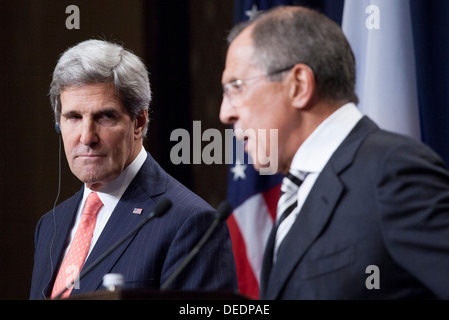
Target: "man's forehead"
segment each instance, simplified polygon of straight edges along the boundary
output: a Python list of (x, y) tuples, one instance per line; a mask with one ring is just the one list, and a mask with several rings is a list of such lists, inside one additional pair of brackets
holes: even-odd
[(61, 92), (61, 107), (64, 109), (76, 107), (83, 105), (93, 107), (98, 104), (103, 105), (115, 106), (119, 107), (121, 104), (121, 100), (119, 94), (115, 92), (114, 87), (109, 85), (105, 83), (97, 83), (93, 84), (88, 84), (80, 86), (74, 86), (68, 87)]
[(224, 70), (222, 78), (223, 82), (227, 82), (235, 80), (242, 77), (247, 76), (251, 69), (259, 69), (254, 62), (254, 48), (252, 40), (249, 33), (245, 29), (242, 33), (237, 36), (231, 44), (229, 48), (227, 53), (225, 70)]

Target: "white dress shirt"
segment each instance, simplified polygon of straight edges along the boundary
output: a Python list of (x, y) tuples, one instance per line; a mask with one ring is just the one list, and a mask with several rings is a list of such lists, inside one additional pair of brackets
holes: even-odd
[[(141, 168), (147, 157), (147, 153), (144, 147), (142, 147), (141, 151), (131, 164), (113, 181), (105, 186), (102, 190), (97, 192), (98, 195), (103, 205), (100, 209), (97, 215), (97, 219), (90, 246), (86, 260), (93, 248), (117, 204), (133, 179)], [(84, 184), (84, 193), (77, 212), (75, 223), (70, 234), (70, 243), (65, 252), (64, 257), (65, 257), (72, 242), (79, 224), (84, 206), (88, 195), (93, 191)]]
[[(276, 235), (273, 259), (276, 260), (277, 252), (282, 241), (289, 231), (296, 219), (310, 191), (319, 175), (335, 151), (341, 144), (362, 117), (361, 113), (353, 103), (348, 103), (338, 109), (320, 124), (308, 138), (304, 142), (297, 151), (292, 161), (290, 169), (298, 171), (306, 176), (298, 191), (297, 198), (298, 204), (294, 211), (281, 223), (277, 231)], [(278, 220), (281, 213), (278, 211)]]

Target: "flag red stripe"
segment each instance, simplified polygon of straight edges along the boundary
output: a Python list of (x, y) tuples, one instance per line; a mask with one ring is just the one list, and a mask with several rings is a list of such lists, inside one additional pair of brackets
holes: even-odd
[(281, 184), (278, 185), (268, 190), (263, 192), (263, 196), (265, 200), (268, 210), (273, 220), (274, 221), (276, 217), (276, 209), (280, 194)]
[(239, 291), (250, 298), (255, 299), (259, 299), (259, 289), (258, 282), (253, 272), (250, 264), (247, 258), (246, 248), (244, 240), (241, 234), (240, 229), (233, 215), (231, 215), (227, 221), (232, 241), (233, 249), (236, 265), (238, 281)]

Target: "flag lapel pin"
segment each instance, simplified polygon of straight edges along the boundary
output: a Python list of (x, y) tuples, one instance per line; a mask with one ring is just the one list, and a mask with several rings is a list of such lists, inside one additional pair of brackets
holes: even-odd
[(141, 215), (140, 214), (142, 213), (143, 209), (141, 208), (134, 208), (132, 213), (135, 214)]

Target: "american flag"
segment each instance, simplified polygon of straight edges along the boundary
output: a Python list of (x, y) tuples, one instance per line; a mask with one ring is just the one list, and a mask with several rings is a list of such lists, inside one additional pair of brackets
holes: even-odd
[(232, 240), (234, 255), (236, 262), (237, 273), (240, 293), (254, 299), (259, 298), (259, 280), (264, 249), (276, 215), (276, 208), (280, 193), (280, 187), (282, 176), (277, 175), (273, 176), (262, 176), (253, 169), (252, 165), (244, 164), (237, 164), (230, 168), (228, 187), (228, 200), (234, 209), (232, 214), (228, 220), (228, 224)]
[[(229, 169), (227, 199), (233, 208), (233, 213), (227, 221), (231, 236), (236, 264), (239, 289), (240, 293), (254, 299), (259, 299), (259, 280), (265, 246), (276, 215), (276, 208), (280, 193), (282, 175), (260, 175), (253, 167), (246, 154), (244, 159), (235, 159)], [(260, 11), (282, 4), (293, 4), (292, 1), (278, 0), (236, 0), (234, 4), (235, 8), (235, 23), (251, 18)], [(241, 142), (234, 139), (234, 157), (236, 153), (236, 145)]]
[(135, 214), (139, 214), (140, 215), (142, 213), (143, 209), (139, 208), (134, 208), (132, 213)]

